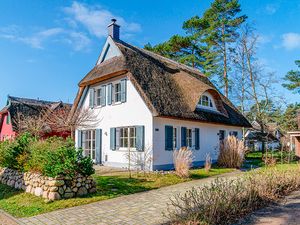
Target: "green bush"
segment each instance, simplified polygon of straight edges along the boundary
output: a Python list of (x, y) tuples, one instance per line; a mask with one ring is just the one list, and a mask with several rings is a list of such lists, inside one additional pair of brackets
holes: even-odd
[(5, 141), (1, 143), (0, 144), (0, 166), (3, 167), (7, 167), (13, 169), (19, 170), (20, 171), (24, 171), (24, 166), (26, 163), (28, 157), (29, 149), (29, 144), (33, 139), (30, 134), (26, 133), (16, 138), (16, 140), (12, 141)]
[(46, 176), (53, 177), (60, 175), (66, 175), (73, 176), (78, 173), (85, 175), (90, 175), (94, 173), (93, 164), (92, 160), (88, 157), (84, 157), (82, 154), (82, 150), (76, 150), (74, 146), (74, 142), (70, 139), (65, 140), (61, 138), (54, 137), (44, 140), (37, 140), (32, 138), (28, 135), (24, 136), (21, 136), (14, 141), (8, 142), (4, 142), (0, 144), (0, 166), (15, 169), (22, 171), (38, 172)]

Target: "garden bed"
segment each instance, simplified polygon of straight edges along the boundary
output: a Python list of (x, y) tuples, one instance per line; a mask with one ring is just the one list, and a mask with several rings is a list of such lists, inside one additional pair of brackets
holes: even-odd
[(204, 169), (195, 169), (191, 170), (191, 177), (186, 179), (179, 178), (178, 176), (173, 173), (162, 174), (160, 173), (149, 173), (145, 176), (142, 174), (133, 174), (133, 178), (129, 178), (127, 172), (111, 172), (113, 173), (103, 175), (98, 173), (92, 176), (96, 182), (97, 193), (89, 194), (83, 197), (78, 197), (56, 201), (49, 203), (45, 202), (42, 198), (34, 196), (23, 191), (17, 190), (2, 184), (0, 184), (0, 208), (17, 217), (27, 217), (59, 209), (82, 205), (98, 201), (104, 200), (121, 196), (150, 190), (193, 180), (201, 179), (234, 171), (236, 169), (227, 169), (214, 167), (207, 173)]

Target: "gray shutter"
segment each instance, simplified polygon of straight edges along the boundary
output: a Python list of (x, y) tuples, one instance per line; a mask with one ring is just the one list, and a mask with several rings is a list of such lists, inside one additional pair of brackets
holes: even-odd
[(94, 92), (95, 94), (94, 88), (91, 88), (89, 91), (89, 106), (90, 108), (94, 108)]
[(122, 79), (124, 80), (121, 80), (121, 102), (126, 102), (126, 97), (127, 99), (126, 93), (127, 95), (127, 89), (126, 91), (127, 88), (126, 79)]
[(82, 148), (82, 131), (81, 130), (77, 130), (77, 146), (78, 148)]
[(144, 151), (144, 126), (136, 126), (136, 147), (137, 151)]
[(166, 125), (165, 128), (165, 150), (173, 150), (173, 126), (170, 126)]
[(116, 135), (115, 140), (115, 144), (117, 151), (120, 147), (120, 128), (116, 128), (115, 135)]
[(187, 128), (185, 127), (181, 127), (181, 147), (186, 147), (187, 145), (186, 141), (187, 133)]
[(101, 94), (100, 104), (101, 106), (105, 106), (106, 104), (106, 87), (107, 86), (103, 85), (100, 90)]
[(200, 136), (199, 128), (195, 128), (195, 149), (198, 150), (200, 149), (200, 137), (199, 134)]
[(116, 128), (110, 128), (110, 149), (112, 150), (116, 150)]
[(107, 87), (107, 104), (110, 105), (112, 104), (112, 84), (108, 84)]
[(102, 159), (101, 158), (102, 141), (102, 130), (100, 129), (96, 129), (96, 138), (95, 143), (96, 141), (95, 145), (96, 143), (96, 164), (101, 164)]

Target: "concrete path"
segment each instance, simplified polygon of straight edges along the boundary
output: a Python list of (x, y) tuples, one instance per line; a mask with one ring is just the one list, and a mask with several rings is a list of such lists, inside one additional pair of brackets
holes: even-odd
[(18, 224), (16, 219), (15, 219), (11, 216), (5, 212), (1, 210), (0, 211), (0, 225), (16, 225)]
[[(191, 188), (210, 183), (213, 180), (217, 177), (212, 177), (204, 179), (187, 182), (146, 192), (129, 195), (85, 205), (60, 210), (28, 218), (22, 218), (18, 220), (20, 224), (79, 224), (88, 224), (123, 225), (127, 224), (134, 225), (145, 225), (160, 224), (166, 220), (161, 213), (166, 210), (167, 205), (170, 201), (170, 197), (177, 193), (182, 193)], [(220, 177), (233, 177), (242, 173), (238, 171), (217, 176)]]
[(300, 191), (297, 191), (292, 193), (292, 194), (288, 196), (281, 202), (279, 204), (264, 208), (253, 213), (249, 216), (241, 220), (238, 224), (241, 225), (247, 224), (252, 225), (299, 225), (300, 223)]

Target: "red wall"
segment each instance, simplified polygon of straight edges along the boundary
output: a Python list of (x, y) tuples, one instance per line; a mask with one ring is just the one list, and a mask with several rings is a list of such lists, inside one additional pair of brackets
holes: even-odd
[(9, 124), (6, 123), (8, 114), (6, 113), (1, 115), (4, 117), (2, 121), (2, 126), (0, 126), (1, 127), (0, 136), (0, 141), (7, 140), (5, 139), (10, 139), (15, 137), (15, 133), (12, 128), (12, 125), (11, 120)]

